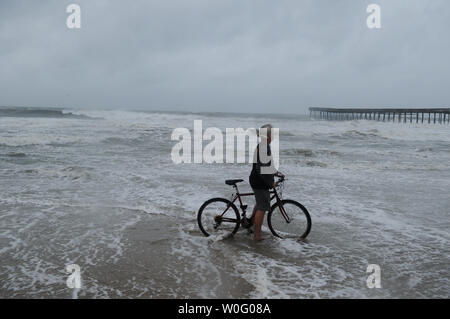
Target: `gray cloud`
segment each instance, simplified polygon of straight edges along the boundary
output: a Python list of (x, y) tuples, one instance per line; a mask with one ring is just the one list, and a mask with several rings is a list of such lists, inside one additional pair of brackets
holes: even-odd
[[(408, 106), (413, 107), (448, 106), (450, 98), (448, 87), (450, 72), (448, 60), (450, 53), (450, 3), (445, 0), (382, 0), (374, 1), (336, 0), (292, 0), (276, 1), (222, 0), (120, 1), (116, 0), (40, 1), (3, 0), (0, 4), (0, 105), (57, 106), (95, 108), (125, 108), (158, 110), (272, 112), (303, 113), (308, 106)], [(68, 30), (65, 25), (67, 4), (80, 3), (82, 10), (82, 30)], [(370, 30), (365, 26), (367, 4), (380, 3), (382, 10), (382, 30)]]

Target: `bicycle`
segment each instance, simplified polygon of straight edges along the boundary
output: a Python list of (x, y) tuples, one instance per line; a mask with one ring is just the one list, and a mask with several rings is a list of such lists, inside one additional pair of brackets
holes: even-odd
[[(249, 206), (243, 204), (241, 197), (251, 196), (255, 193), (239, 193), (237, 184), (244, 181), (241, 179), (225, 180), (226, 184), (232, 186), (235, 191), (232, 195), (230, 200), (223, 198), (212, 198), (203, 203), (198, 212), (197, 217), (198, 224), (201, 231), (205, 236), (227, 232), (231, 235), (235, 234), (241, 226), (248, 229), (252, 226), (251, 219), (246, 217), (246, 210)], [(279, 238), (294, 238), (305, 239), (311, 231), (311, 218), (309, 212), (303, 205), (296, 201), (288, 199), (282, 199), (282, 192), (284, 185), (285, 177), (277, 175), (278, 180), (275, 188), (270, 191), (271, 196), (270, 200), (276, 199), (275, 203), (271, 205), (267, 218), (268, 225), (270, 230), (273, 235)], [(239, 202), (242, 213), (242, 219), (235, 204), (236, 200)]]

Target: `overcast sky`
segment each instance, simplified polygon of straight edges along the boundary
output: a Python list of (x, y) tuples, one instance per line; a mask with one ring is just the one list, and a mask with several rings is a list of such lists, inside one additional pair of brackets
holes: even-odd
[[(0, 105), (51, 106), (93, 108), (122, 108), (155, 110), (265, 112), (304, 113), (309, 106), (366, 107), (450, 107), (450, 1), (446, 0), (276, 0), (132, 0), (68, 0), (40, 1), (0, 0)], [(74, 2), (81, 6), (82, 29), (70, 31), (66, 26), (66, 6)], [(382, 28), (377, 30), (366, 28), (366, 6), (371, 3), (380, 3)]]

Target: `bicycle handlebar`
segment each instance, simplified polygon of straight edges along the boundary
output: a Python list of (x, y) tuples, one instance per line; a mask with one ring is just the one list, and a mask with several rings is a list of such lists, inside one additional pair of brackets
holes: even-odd
[(281, 186), (284, 182), (286, 180), (285, 175), (281, 174), (277, 174), (279, 173), (275, 174), (275, 178), (276, 177), (279, 179), (276, 182), (276, 186), (277, 188)]
[(278, 172), (275, 174), (275, 177), (279, 178), (278, 179), (277, 183), (278, 182), (282, 182), (286, 179), (284, 174), (282, 174)]

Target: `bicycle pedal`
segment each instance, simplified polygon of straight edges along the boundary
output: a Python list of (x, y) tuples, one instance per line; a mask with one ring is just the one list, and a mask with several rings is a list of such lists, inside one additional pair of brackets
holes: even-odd
[(250, 219), (249, 219), (245, 217), (241, 220), (241, 223), (242, 227), (246, 229), (250, 228), (252, 224)]

